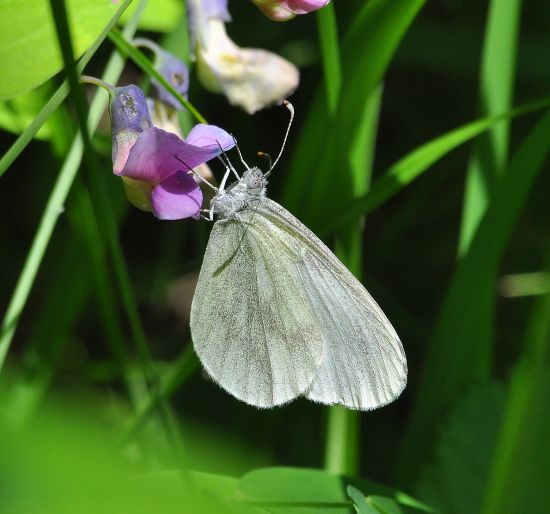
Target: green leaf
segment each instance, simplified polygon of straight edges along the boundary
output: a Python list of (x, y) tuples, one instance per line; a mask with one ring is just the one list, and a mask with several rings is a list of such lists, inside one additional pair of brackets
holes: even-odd
[[(0, 103), (0, 127), (14, 134), (19, 134), (23, 132), (36, 117), (51, 94), (51, 84), (46, 84), (17, 97)], [(52, 124), (46, 122), (36, 134), (37, 139), (48, 140), (52, 135)]]
[(323, 64), (324, 78), (326, 86), (327, 105), (332, 116), (335, 114), (338, 104), (341, 89), (342, 75), (337, 23), (334, 5), (331, 3), (317, 12), (319, 39)]
[[(57, 90), (32, 121), (21, 134), (0, 160), (0, 176), (2, 176), (20, 154), (32, 140), (38, 131), (59, 107), (67, 95), (69, 90), (66, 80)], [(101, 33), (80, 60), (77, 67), (78, 72), (81, 73), (105, 39), (108, 33), (117, 22), (119, 18), (132, 0), (125, 0), (110, 21), (103, 29)]]
[(478, 513), (481, 505), (492, 452), (494, 448), (495, 439), (502, 416), (505, 399), (505, 389), (501, 383), (491, 383), (479, 387), (458, 401), (445, 426), (442, 428), (435, 452), (435, 462), (427, 466), (420, 480), (416, 491), (418, 496), (428, 502), (440, 511), (449, 514), (461, 514)]
[(411, 508), (415, 511), (434, 512), (431, 508), (414, 499), (402, 492), (389, 487), (365, 480), (331, 473), (326, 471), (313, 469), (276, 467), (253, 470), (241, 478), (237, 491), (238, 496), (247, 503), (260, 506), (278, 514), (288, 513), (297, 514), (313, 513), (318, 514), (328, 513), (341, 514), (351, 514), (353, 510), (347, 493), (349, 485), (362, 491), (377, 498), (382, 496), (394, 500), (400, 504)]
[[(0, 5), (0, 100), (12, 98), (39, 85), (62, 69), (63, 63), (58, 46), (48, 0), (4, 0)], [(102, 31), (105, 26), (118, 10), (119, 6), (115, 3), (104, 0), (67, 0), (72, 32), (75, 36), (75, 57), (82, 55)]]
[[(550, 493), (547, 486), (539, 477), (550, 476), (550, 444), (548, 436), (548, 428), (550, 421), (550, 413), (547, 400), (550, 393), (550, 372), (548, 365), (550, 354), (550, 291), (534, 300), (523, 340), (522, 356), (517, 370), (512, 377), (504, 414), (493, 455), (481, 510), (482, 514), (496, 514), (506, 511), (510, 505), (516, 505), (511, 511), (535, 512), (543, 506), (550, 504)], [(546, 269), (550, 271), (550, 251), (546, 259)]]
[(399, 505), (394, 499), (381, 496), (376, 496), (368, 496), (365, 501), (374, 508), (377, 513), (382, 514), (403, 514), (403, 512)]
[(212, 498), (217, 501), (220, 512), (226, 512), (229, 514), (266, 514), (267, 511), (259, 507), (245, 504), (239, 498), (237, 491), (239, 480), (235, 478), (223, 475), (218, 475), (207, 473), (191, 472), (193, 486), (204, 496)]
[[(0, 332), (0, 369), (2, 368), (21, 314), (29, 295), (57, 221), (64, 208), (64, 204), (81, 162), (83, 151), (82, 139), (78, 135), (74, 140), (65, 160), (50, 196), (36, 233), (2, 321)], [(94, 98), (90, 110), (89, 124), (92, 132), (98, 125), (107, 104), (107, 98), (102, 92), (98, 92)], [(103, 78), (106, 82), (115, 83), (122, 70), (124, 62), (120, 56), (115, 53), (108, 62)], [(61, 102), (66, 92), (60, 88), (54, 95), (55, 101), (50, 100), (47, 107), (53, 111), (54, 105), (57, 101)], [(4, 163), (15, 157), (27, 142), (19, 139), (15, 144), (10, 158), (2, 161)], [(131, 37), (134, 33), (137, 20), (125, 27), (126, 34)], [(120, 9), (124, 8), (126, 4), (122, 5)], [(48, 118), (44, 112), (44, 119)]]
[[(514, 81), (516, 73), (515, 66), (520, 17), (521, 0), (511, 0), (504, 2), (497, 0), (492, 0), (489, 5), (489, 10), (483, 50), (480, 78), (480, 100), (481, 114), (490, 116), (510, 110)], [(503, 123), (492, 128), (488, 134), (480, 138), (474, 148), (467, 174), (465, 195), (458, 253), (463, 254), (469, 245), (488, 202), (488, 198), (498, 176), (502, 175), (505, 168), (508, 153), (509, 123)], [(488, 317), (489, 323), (493, 319)]]
[(361, 491), (353, 486), (349, 485), (347, 489), (348, 496), (352, 499), (355, 509), (358, 514), (379, 514), (379, 511), (368, 503), (367, 502), (365, 497)]
[[(185, 3), (179, 0), (155, 0), (148, 2), (140, 19), (139, 28), (144, 30), (165, 33), (173, 31), (177, 26), (183, 14)], [(122, 16), (121, 21), (124, 23), (130, 19), (137, 8), (137, 3), (134, 3)]]
[(184, 512), (200, 514), (214, 514), (222, 512), (196, 495), (178, 472), (150, 473), (131, 464), (113, 447), (112, 432), (101, 420), (104, 415), (99, 402), (94, 406), (88, 396), (86, 404), (86, 416), (82, 410), (82, 400), (64, 398), (59, 407), (53, 408), (50, 403), (26, 429), (14, 431), (0, 425), (0, 475), (2, 479), (0, 499), (0, 512), (54, 514), (74, 512), (81, 514), (118, 514), (124, 512), (135, 514), (149, 514), (156, 511), (165, 514), (178, 514)]
[(276, 467), (278, 468), (267, 468), (255, 470), (243, 476), (240, 481), (238, 490), (245, 498), (266, 501), (306, 502), (329, 503), (340, 503), (348, 501), (341, 476), (321, 470), (297, 468)]

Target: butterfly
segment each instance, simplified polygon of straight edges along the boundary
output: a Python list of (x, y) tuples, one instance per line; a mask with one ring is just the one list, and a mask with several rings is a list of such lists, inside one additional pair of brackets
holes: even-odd
[[(211, 202), (209, 218), (216, 216), (204, 258), (192, 304), (190, 321), (193, 344), (200, 361), (212, 379), (233, 396), (246, 403), (261, 408), (268, 408), (284, 404), (301, 396), (323, 404), (339, 404), (352, 409), (371, 410), (389, 403), (399, 396), (406, 384), (407, 365), (403, 347), (396, 332), (380, 308), (363, 286), (320, 239), (286, 209), (266, 196), (267, 179), (281, 155), (283, 149), (274, 163), (266, 173), (255, 167), (247, 167), (242, 177), (225, 188), (229, 169)], [(293, 116), (292, 105), (286, 102), (288, 108)]]

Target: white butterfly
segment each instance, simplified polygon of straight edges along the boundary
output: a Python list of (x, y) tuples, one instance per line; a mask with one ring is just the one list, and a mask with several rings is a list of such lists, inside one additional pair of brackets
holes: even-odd
[(340, 404), (353, 409), (368, 410), (382, 406), (397, 398), (406, 385), (407, 367), (402, 345), (393, 327), (364, 287), (310, 230), (280, 205), (266, 197), (267, 178), (281, 154), (265, 175), (259, 168), (248, 168), (238, 181), (224, 189), (229, 170), (211, 203), (210, 216), (217, 215), (206, 251), (191, 309), (191, 332), (195, 349), (205, 369), (218, 384), (235, 397), (251, 405), (263, 408), (284, 404), (300, 396), (325, 404)]

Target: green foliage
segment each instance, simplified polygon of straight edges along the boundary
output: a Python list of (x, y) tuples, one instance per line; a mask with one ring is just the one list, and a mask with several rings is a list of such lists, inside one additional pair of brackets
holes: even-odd
[[(267, 48), (294, 59), (296, 47), (309, 56), (296, 95), (296, 132), (289, 137), (292, 157), (284, 156), (270, 179), (270, 194), (321, 235), (333, 238), (335, 251), (357, 277), (364, 278), (402, 337), (410, 365), (409, 386), (400, 400), (378, 412), (363, 414), (299, 401), (279, 409), (261, 412), (240, 404), (208, 382), (193, 351), (188, 330), (188, 311), (207, 233), (206, 224), (160, 222), (129, 208), (118, 179), (111, 177), (105, 92), (97, 92), (87, 110), (77, 78), (84, 70), (114, 84), (165, 82), (148, 57), (130, 44), (137, 29), (156, 32), (158, 42), (191, 63), (184, 5), (179, 0), (65, 1), (69, 16), (65, 21), (62, 2), (54, 2), (58, 32), (46, 0), (4, 1), (0, 5), (0, 99), (1, 138), (7, 150), (0, 158), (0, 202), (3, 208), (0, 304), (6, 307), (0, 336), (0, 511), (13, 513), (120, 512), (287, 514), (390, 514), (424, 512), (499, 514), (546, 511), (550, 500), (545, 477), (549, 476), (550, 293), (536, 278), (547, 277), (550, 263), (542, 264), (548, 240), (547, 158), (550, 147), (550, 77), (540, 65), (548, 51), (544, 30), (536, 24), (550, 15), (546, 2), (524, 3), (491, 1), (489, 11), (453, 1), (423, 10), (424, 0), (334, 0), (327, 8), (284, 24), (271, 23), (249, 2), (229, 2), (233, 20), (228, 32), (240, 45)], [(192, 69), (189, 100), (175, 95), (187, 111), (180, 116), (187, 131), (193, 119), (208, 119), (234, 133), (249, 164), (254, 151), (279, 147), (281, 108), (246, 117), (199, 87)], [(531, 277), (534, 282), (524, 291), (537, 298), (503, 299), (497, 293), (500, 273)], [(60, 70), (72, 79), (55, 89)], [(419, 500), (394, 487), (416, 491)]]
[[(357, 488), (347, 484), (349, 479), (323, 471), (293, 468), (272, 468), (258, 469), (238, 478), (217, 474), (180, 471), (150, 471), (143, 467), (143, 453), (135, 451), (132, 465), (118, 453), (104, 420), (105, 414), (102, 408), (89, 396), (89, 415), (83, 415), (76, 402), (65, 398), (63, 404), (50, 404), (33, 418), (33, 422), (21, 431), (4, 427), (0, 432), (0, 476), (4, 477), (1, 488), (0, 509), (4, 512), (24, 513), (77, 512), (152, 512), (195, 512), (199, 513), (232, 512), (243, 514), (280, 513), (352, 513), (352, 505), (345, 491), (352, 491), (355, 504), (365, 498)], [(367, 497), (365, 501), (376, 513), (391, 514), (402, 512), (396, 500), (375, 494)], [(389, 489), (365, 482), (357, 486), (366, 491), (391, 493)], [(202, 439), (194, 437), (195, 444), (204, 451), (214, 439)], [(188, 436), (195, 432), (188, 428)]]
[(410, 465), (418, 460), (434, 428), (432, 420), (443, 414), (450, 402), (466, 388), (472, 384), (483, 382), (489, 373), (492, 362), (492, 349), (482, 342), (489, 340), (487, 332), (489, 325), (479, 321), (491, 316), (494, 297), (495, 274), (506, 245), (531, 187), (541, 169), (550, 149), (547, 133), (550, 128), (550, 113), (546, 113), (541, 119), (514, 155), (504, 176), (496, 187), (492, 200), (487, 209), (468, 252), (459, 263), (441, 309), (437, 324), (434, 330), (420, 387), (423, 394), (418, 397), (412, 417), (404, 459), (408, 459)]
[[(145, 30), (166, 33), (172, 32), (177, 26), (183, 14), (184, 4), (178, 0), (154, 0), (146, 5), (140, 18), (139, 24), (139, 28)], [(124, 13), (121, 19), (121, 23), (127, 23), (135, 13), (139, 3), (134, 2), (132, 6)]]
[[(66, 80), (51, 97), (32, 121), (25, 129), (8, 151), (4, 154), (0, 160), (0, 176), (2, 176), (18, 156), (32, 140), (40, 129), (58, 108), (66, 97), (69, 90)], [(81, 73), (90, 60), (109, 33), (132, 0), (125, 0), (108, 23), (103, 28), (97, 39), (93, 43), (81, 59), (77, 67), (78, 72)], [(127, 25), (126, 31), (129, 33), (135, 31), (135, 24), (139, 17), (138, 15), (133, 21)], [(111, 61), (113, 67), (116, 63), (117, 59)], [(31, 95), (37, 93), (33, 91)]]
[(358, 514), (401, 514), (403, 512), (397, 503), (393, 499), (380, 496), (373, 495), (366, 497), (356, 488), (348, 485), (347, 490), (349, 497), (353, 500), (355, 509)]
[[(5, 101), (0, 104), (0, 127), (8, 131), (18, 134), (24, 131), (37, 115), (51, 94), (51, 84), (46, 84), (25, 94), (17, 96), (11, 100)], [(42, 139), (47, 139), (51, 138), (56, 128), (55, 124), (46, 122), (36, 134), (35, 138)]]
[[(518, 368), (512, 377), (512, 382), (505, 386), (499, 383), (491, 383), (475, 388), (457, 402), (456, 406), (442, 430), (437, 445), (435, 462), (428, 466), (419, 484), (417, 493), (439, 511), (451, 514), (472, 514), (482, 512), (485, 495), (490, 494), (489, 479), (491, 464), (495, 455), (496, 443), (512, 385), (525, 371)], [(550, 373), (546, 370), (543, 380), (538, 382), (539, 387), (530, 403), (529, 421), (522, 433), (513, 442), (518, 458), (514, 465), (513, 474), (515, 479), (506, 496), (506, 501), (499, 500), (498, 513), (530, 512), (534, 514), (546, 512), (550, 497), (550, 493), (540, 478), (550, 474), (550, 462), (547, 458), (550, 453), (550, 445), (546, 432), (550, 416), (545, 400), (550, 393)]]
[[(62, 69), (62, 62), (55, 36), (55, 30), (47, 0), (5, 0), (0, 5), (0, 100), (12, 98), (39, 85)], [(75, 57), (80, 57), (103, 30), (105, 26), (116, 13), (119, 6), (111, 2), (100, 2), (96, 0), (68, 0), (72, 32), (76, 34), (75, 43)]]
[[(345, 37), (342, 46), (342, 75), (345, 79), (340, 92), (337, 108), (332, 116), (322, 107), (323, 93), (319, 91), (306, 119), (286, 185), (285, 203), (314, 229), (319, 229), (319, 203), (315, 198), (326, 198), (332, 211), (336, 211), (347, 203), (351, 178), (345, 172), (347, 166), (350, 135), (357, 133), (364, 122), (370, 96), (380, 82), (398, 45), (406, 30), (423, 4), (422, 0), (413, 1), (407, 0), (392, 1), (386, 0), (375, 0), (364, 5)], [(336, 184), (339, 188), (337, 195), (331, 194), (335, 184), (332, 180), (334, 169), (343, 170)], [(325, 144), (325, 135), (330, 133), (332, 137), (330, 145)], [(312, 184), (310, 179), (313, 168), (315, 172), (315, 180)], [(370, 34), (367, 39), (363, 34)], [(327, 204), (322, 211), (326, 212)]]
[(432, 165), (445, 156), (465, 143), (494, 127), (501, 121), (530, 113), (549, 106), (550, 99), (545, 99), (518, 107), (500, 115), (480, 119), (457, 128), (432, 140), (418, 147), (391, 166), (366, 194), (355, 199), (343, 208), (343, 212), (325, 224), (324, 232), (329, 232), (348, 223), (362, 214), (367, 214), (379, 207), (385, 202), (398, 193), (426, 171), (430, 170)]

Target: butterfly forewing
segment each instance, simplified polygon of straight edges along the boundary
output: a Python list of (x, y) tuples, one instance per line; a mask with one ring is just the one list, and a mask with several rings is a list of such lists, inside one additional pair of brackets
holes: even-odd
[[(310, 307), (327, 344), (322, 365), (306, 396), (312, 400), (327, 404), (341, 404), (354, 409), (367, 410), (377, 408), (390, 402), (400, 394), (406, 383), (407, 370), (404, 352), (397, 334), (379, 307), (362, 285), (312, 232), (287, 211), (275, 202), (265, 198), (258, 207), (254, 227), (259, 234), (258, 239), (259, 244), (285, 248), (288, 253), (299, 256), (301, 263), (297, 268), (302, 289), (306, 291)], [(270, 241), (274, 238), (279, 239), (275, 243)]]
[(213, 379), (229, 392), (243, 401), (261, 407), (269, 407), (287, 402), (306, 392), (318, 373), (323, 357), (325, 342), (316, 318), (311, 311), (309, 298), (299, 279), (303, 262), (298, 254), (294, 255), (273, 240), (264, 238), (262, 231), (255, 230), (255, 224), (261, 217), (252, 210), (243, 210), (236, 219), (217, 221), (213, 227), (201, 270), (191, 310), (191, 329), (194, 346), (204, 366)]

